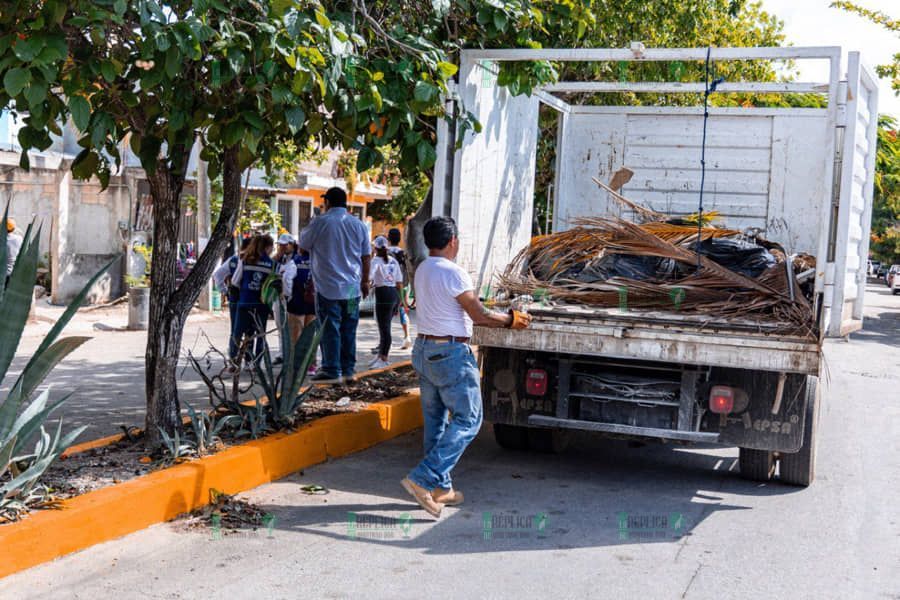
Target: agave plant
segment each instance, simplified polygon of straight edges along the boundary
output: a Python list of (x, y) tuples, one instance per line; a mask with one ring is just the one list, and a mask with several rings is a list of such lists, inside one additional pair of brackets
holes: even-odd
[(189, 415), (195, 439), (194, 443), (198, 454), (202, 457), (221, 443), (220, 435), (225, 428), (238, 424), (241, 419), (236, 415), (230, 415), (220, 416), (214, 411), (210, 413), (195, 410), (189, 403), (185, 402)]
[[(251, 368), (242, 374), (250, 374), (250, 383), (239, 382), (243, 371), (224, 368), (217, 374), (211, 373), (213, 361), (211, 356), (225, 359), (225, 355), (213, 346), (199, 359), (188, 352), (188, 359), (209, 389), (211, 403), (214, 410), (223, 410), (240, 416), (241, 424), (236, 436), (248, 435), (255, 439), (270, 430), (293, 426), (297, 409), (301, 406), (306, 395), (305, 391), (301, 392), (309, 367), (315, 359), (322, 332), (321, 327), (316, 321), (304, 328), (296, 343), (291, 343), (290, 328), (286, 318), (281, 320), (280, 334), (283, 361), (277, 371), (269, 345), (265, 343), (263, 353), (253, 361)], [(241, 395), (252, 391), (258, 384), (266, 397), (263, 402), (258, 397), (252, 405), (241, 401)], [(243, 340), (239, 349), (239, 356), (255, 344), (255, 338)], [(276, 300), (276, 310), (284, 310), (280, 300)], [(227, 379), (231, 380), (231, 386), (227, 385)]]
[(268, 400), (267, 404), (270, 420), (279, 428), (293, 426), (296, 411), (304, 401), (305, 393), (300, 392), (308, 372), (309, 367), (315, 359), (316, 353), (322, 334), (322, 327), (315, 321), (303, 328), (295, 345), (291, 340), (290, 329), (283, 306), (280, 301), (275, 306), (276, 310), (282, 310), (283, 318), (281, 319), (280, 336), (283, 361), (281, 370), (276, 374), (268, 344), (265, 344), (263, 354), (255, 363), (254, 367), (258, 381)]
[[(76, 297), (46, 336), (15, 381), (4, 398), (0, 398), (0, 518), (15, 519), (34, 498), (34, 491), (42, 474), (74, 441), (86, 428), (80, 427), (63, 435), (61, 421), (52, 437), (45, 431), (44, 424), (51, 413), (70, 397), (70, 394), (51, 402), (47, 389), (29, 403), (30, 399), (53, 367), (90, 338), (86, 337), (57, 338), (83, 302), (90, 288), (113, 265), (113, 260), (91, 279)], [(5, 378), (21, 338), (31, 307), (39, 254), (40, 227), (28, 226), (11, 274), (5, 282), (0, 279), (0, 385)], [(0, 269), (7, 266), (7, 207), (0, 228)], [(36, 434), (38, 438), (32, 451), (26, 451), (26, 446)]]

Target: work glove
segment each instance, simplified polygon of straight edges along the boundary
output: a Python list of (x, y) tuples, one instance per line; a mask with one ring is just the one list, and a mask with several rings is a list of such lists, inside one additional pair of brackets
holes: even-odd
[(530, 325), (532, 318), (528, 313), (511, 309), (510, 313), (513, 318), (509, 328), (519, 330), (526, 329)]

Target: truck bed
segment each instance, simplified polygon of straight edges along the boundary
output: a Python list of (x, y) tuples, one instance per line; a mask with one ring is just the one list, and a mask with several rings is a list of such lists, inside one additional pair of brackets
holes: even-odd
[(820, 369), (821, 349), (818, 340), (773, 332), (773, 326), (746, 320), (715, 321), (701, 315), (687, 315), (668, 312), (642, 312), (569, 305), (546, 307), (535, 304), (527, 309), (533, 318), (531, 327), (525, 331), (475, 327), (473, 343), (482, 346), (571, 354), (578, 354), (685, 364), (706, 365), (817, 375)]

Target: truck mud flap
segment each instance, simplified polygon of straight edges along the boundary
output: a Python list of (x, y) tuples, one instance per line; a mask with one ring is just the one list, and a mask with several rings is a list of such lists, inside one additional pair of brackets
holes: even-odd
[(730, 384), (747, 390), (751, 399), (747, 408), (743, 413), (729, 415), (723, 418), (712, 414), (708, 415), (712, 426), (718, 419), (720, 426), (719, 443), (736, 447), (792, 453), (799, 451), (802, 445), (805, 424), (806, 404), (806, 375), (788, 375), (785, 381), (781, 404), (777, 412), (772, 414), (778, 383), (778, 373), (757, 373), (727, 369), (715, 369), (713, 377), (725, 377)]

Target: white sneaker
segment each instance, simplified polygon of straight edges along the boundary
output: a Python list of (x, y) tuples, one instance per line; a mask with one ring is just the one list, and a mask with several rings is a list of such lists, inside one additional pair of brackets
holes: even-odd
[(391, 365), (391, 363), (387, 361), (383, 361), (379, 359), (375, 359), (377, 360), (370, 364), (370, 368), (374, 369), (378, 369), (387, 367)]
[(369, 368), (375, 368), (376, 363), (377, 363), (381, 362), (378, 356), (377, 356), (371, 360), (368, 364)]
[(401, 349), (406, 350), (411, 348), (413, 344), (410, 338), (411, 337), (405, 337)]

